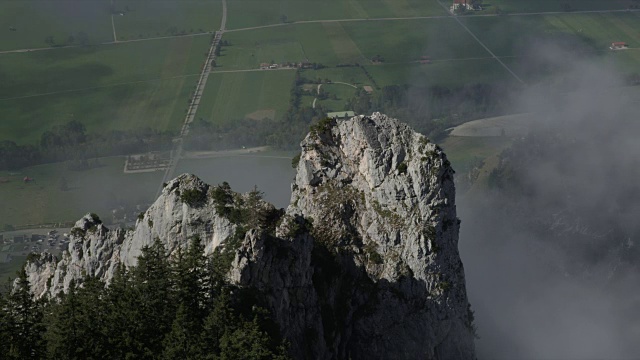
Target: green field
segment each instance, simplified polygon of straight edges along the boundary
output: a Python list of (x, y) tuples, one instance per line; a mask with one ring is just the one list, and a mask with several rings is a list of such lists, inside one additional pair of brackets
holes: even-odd
[(329, 98), (324, 100), (318, 100), (317, 104), (321, 105), (329, 111), (335, 111), (352, 110), (346, 108), (345, 103), (350, 99), (355, 96), (357, 89), (343, 84), (322, 84), (322, 91), (326, 92), (329, 96)]
[(273, 70), (269, 71), (223, 73), (213, 73), (209, 76), (206, 87), (201, 100), (196, 117), (205, 119), (222, 124), (228, 124), (236, 120), (251, 117), (258, 121), (265, 117), (279, 119), (289, 106), (290, 91), (295, 77), (295, 70)]
[(362, 85), (373, 85), (361, 68), (357, 67), (343, 67), (339, 68), (326, 68), (315, 70), (311, 70), (307, 69), (302, 71), (302, 77), (312, 80), (328, 80), (336, 82), (345, 82), (359, 86)]
[[(123, 174), (124, 158), (113, 157), (100, 159), (102, 166), (84, 171), (69, 171), (63, 163), (41, 165), (23, 169), (13, 175), (3, 172), (0, 176), (9, 182), (0, 183), (0, 197), (2, 201), (0, 208), (0, 224), (23, 225), (76, 220), (89, 212), (95, 212), (107, 222), (111, 215), (111, 210), (122, 205), (132, 206), (152, 203), (164, 172), (129, 174)], [(68, 182), (69, 191), (60, 191), (60, 180), (63, 176)], [(23, 176), (29, 176), (37, 181), (30, 183), (22, 183)]]
[(486, 51), (452, 19), (439, 19), (394, 21), (358, 22), (332, 22), (290, 25), (279, 27), (225, 34), (225, 38), (232, 45), (224, 48), (219, 63), (223, 69), (237, 69), (258, 68), (260, 63), (269, 62), (298, 62), (306, 59), (311, 62), (321, 63), (328, 66), (344, 63), (370, 63), (374, 56), (381, 55), (387, 63), (417, 61), (422, 56), (429, 56), (434, 59), (451, 59), (487, 56)]
[[(499, 157), (503, 150), (510, 146), (513, 140), (508, 137), (471, 137), (449, 136), (440, 144), (446, 154), (458, 176), (459, 182), (457, 186), (458, 197), (468, 194), (470, 184), (472, 189), (484, 189), (488, 175), (495, 167), (498, 163)], [(469, 183), (467, 179), (467, 175), (474, 167), (478, 167), (477, 180)]]
[(83, 122), (90, 131), (137, 128), (150, 126), (163, 130), (179, 130), (187, 105), (189, 95), (196, 83), (209, 43), (208, 37), (183, 37), (131, 43), (2, 55), (0, 61), (0, 140), (10, 139), (20, 143), (30, 143), (38, 139), (41, 133), (54, 125), (64, 123), (74, 119)]
[(321, 1), (313, 0), (234, 0), (228, 2), (229, 11), (227, 29), (235, 29), (283, 23), (285, 17), (287, 22), (318, 20), (345, 19), (364, 19), (392, 17), (439, 16), (448, 14), (436, 0), (325, 0)]
[(184, 34), (207, 32), (218, 30), (220, 26), (222, 14), (221, 0), (116, 0), (114, 6), (115, 10), (114, 21), (118, 40), (123, 40), (167, 36), (173, 33)]
[(257, 69), (261, 63), (278, 62), (299, 62), (307, 59), (312, 62), (331, 63), (336, 64), (340, 61), (331, 49), (331, 44), (321, 24), (301, 24), (257, 30), (227, 33), (223, 38), (232, 45), (223, 47), (218, 62), (222, 70), (243, 69)]
[[(569, 10), (574, 11), (614, 10), (628, 9), (630, 5), (639, 5), (631, 0), (493, 0), (484, 2), (487, 3), (486, 10), (493, 11), (497, 8), (508, 13), (552, 12)], [(569, 8), (565, 8), (568, 4)]]
[(516, 81), (502, 66), (493, 59), (489, 58), (484, 59), (452, 61), (434, 62), (430, 64), (414, 64), (406, 65), (394, 64), (372, 65), (365, 67), (380, 87), (397, 84), (405, 84), (425, 87), (429, 86), (438, 85), (457, 87), (467, 84), (480, 83), (511, 82)]
[[(49, 47), (44, 38), (53, 36), (55, 44), (62, 45), (69, 43), (69, 36), (74, 36), (74, 41), (79, 41), (85, 34), (87, 43), (95, 44), (113, 40), (110, 16), (110, 0), (102, 0), (80, 1), (74, 0), (1, 0), (0, 5), (0, 50), (5, 50)], [(11, 32), (10, 27), (16, 28)]]
[[(632, 12), (628, 13), (565, 14), (555, 15), (533, 16), (498, 17), (497, 18), (465, 17), (462, 21), (498, 56), (506, 56), (521, 55), (532, 46), (544, 42), (554, 42), (567, 47), (567, 50), (579, 49), (577, 50), (599, 52), (607, 51), (612, 41), (626, 41), (630, 47), (640, 47), (640, 40), (637, 35), (640, 30), (640, 13)], [(504, 36), (505, 33), (511, 33), (522, 34), (517, 37)]]

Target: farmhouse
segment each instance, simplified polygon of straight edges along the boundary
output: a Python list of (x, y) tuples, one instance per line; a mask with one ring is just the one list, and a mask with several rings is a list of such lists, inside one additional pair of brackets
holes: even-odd
[(352, 111), (343, 111), (339, 112), (331, 112), (327, 113), (327, 117), (329, 118), (342, 119), (346, 119), (355, 116), (355, 113)]
[(612, 42), (611, 46), (610, 47), (611, 50), (619, 50), (628, 49), (628, 44), (627, 46), (626, 42)]
[(472, 4), (471, 5), (471, 0), (453, 0), (453, 3), (450, 9), (452, 13), (461, 8), (463, 8), (466, 10), (474, 10), (474, 8)]

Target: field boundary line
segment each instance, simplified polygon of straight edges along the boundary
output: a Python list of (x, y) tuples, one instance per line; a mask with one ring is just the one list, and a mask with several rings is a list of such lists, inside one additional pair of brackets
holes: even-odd
[(276, 71), (297, 70), (297, 68), (289, 67), (285, 67), (287, 68), (267, 69), (254, 69), (256, 68), (248, 69), (227, 70), (218, 70), (210, 72), (213, 74), (220, 73), (229, 73), (250, 72), (260, 72), (264, 71), (265, 72)]
[(120, 86), (132, 84), (144, 83), (167, 80), (198, 76), (200, 74), (185, 74), (187, 75), (182, 75), (170, 77), (144, 80), (116, 83), (100, 86), (83, 88), (75, 89), (63, 90), (52, 92), (36, 94), (20, 96), (16, 97), (4, 98), (0, 98), (0, 101), (4, 101), (22, 99), (36, 97), (67, 93), (83, 91), (99, 89)]
[[(459, 17), (454, 14), (450, 13), (449, 17), (453, 17), (460, 26), (470, 35), (474, 38), (479, 45), (480, 45), (503, 67), (517, 80), (522, 84), (527, 84), (514, 72), (481, 41), (459, 18)], [(436, 1), (446, 10), (449, 11), (449, 9), (439, 0)]]
[[(256, 30), (266, 28), (277, 27), (291, 25), (307, 24), (331, 22), (351, 22), (374, 21), (391, 21), (414, 20), (444, 19), (452, 17), (451, 15), (433, 15), (429, 16), (397, 17), (363, 18), (337, 19), (304, 20), (272, 24), (226, 30), (226, 32), (234, 32)], [(611, 10), (591, 10), (571, 11), (567, 12), (563, 11), (535, 12), (525, 13), (489, 14), (476, 14), (468, 16), (469, 18), (480, 17), (531, 16), (558, 15), (584, 14), (597, 13), (627, 13), (640, 12), (640, 9), (613, 9)], [(449, 9), (443, 4), (438, 1), (441, 6), (449, 13)]]
[(41, 51), (63, 49), (75, 48), (90, 47), (94, 47), (105, 45), (113, 45), (136, 42), (148, 41), (178, 38), (211, 35), (215, 32), (200, 32), (202, 33), (197, 33), (181, 35), (169, 36), (154, 37), (138, 39), (123, 40), (117, 41), (109, 41), (95, 44), (87, 45), (71, 45), (50, 47), (34, 48), (29, 48), (9, 50), (4, 50), (0, 51), (0, 55), (4, 54), (19, 53), (23, 53), (37, 51)]

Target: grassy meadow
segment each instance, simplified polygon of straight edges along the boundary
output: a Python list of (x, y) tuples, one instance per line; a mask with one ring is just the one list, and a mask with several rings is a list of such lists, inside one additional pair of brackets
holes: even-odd
[(340, 84), (323, 84), (321, 89), (330, 96), (324, 100), (318, 100), (316, 105), (321, 105), (329, 111), (337, 111), (350, 110), (344, 104), (355, 95), (358, 90), (348, 85)]
[[(1, 0), (0, 8), (0, 51), (31, 48), (42, 48), (51, 46), (44, 41), (48, 36), (53, 36), (54, 44), (61, 45), (69, 44), (69, 35), (74, 37), (74, 43), (84, 36), (88, 43), (96, 44), (113, 40), (111, 21), (110, 0), (94, 0), (88, 1), (66, 0), (57, 0), (53, 1), (45, 0)], [(15, 31), (9, 30), (14, 27)]]
[(20, 143), (31, 143), (37, 140), (42, 132), (57, 124), (65, 123), (73, 119), (83, 122), (90, 131), (152, 127), (164, 130), (179, 130), (188, 102), (189, 96), (195, 86), (209, 43), (208, 37), (182, 37), (141, 42), (12, 54), (3, 54), (0, 60), (0, 140), (10, 139)]
[(349, 63), (369, 64), (374, 56), (380, 55), (387, 63), (417, 61), (422, 56), (429, 56), (434, 59), (469, 58), (487, 56), (486, 51), (467, 33), (460, 30), (460, 26), (452, 19), (439, 19), (395, 21), (356, 22), (331, 22), (291, 25), (248, 31), (226, 33), (225, 38), (231, 45), (223, 48), (219, 64), (224, 69), (239, 69), (258, 68), (260, 63), (273, 61), (278, 62), (298, 62), (306, 59), (311, 62), (321, 63), (327, 66)]
[(353, 19), (366, 19), (392, 17), (439, 16), (448, 14), (436, 0), (326, 0), (322, 1), (310, 0), (236, 0), (228, 2), (228, 18), (227, 29), (234, 29), (268, 25), (283, 23), (283, 19), (287, 22), (322, 20)]
[(200, 102), (196, 118), (201, 118), (222, 124), (230, 124), (235, 120), (253, 116), (258, 121), (263, 117), (280, 118), (289, 106), (290, 92), (295, 76), (295, 70), (273, 70), (268, 71), (221, 73), (213, 73), (209, 75), (208, 81)]
[(214, 31), (219, 29), (222, 15), (222, 7), (221, 0), (165, 0), (161, 1), (153, 0), (115, 0), (114, 5), (116, 12), (114, 19), (118, 40), (125, 40), (163, 36), (170, 36), (174, 31), (180, 34), (188, 34)]
[[(89, 212), (96, 213), (107, 221), (111, 216), (111, 210), (121, 205), (133, 206), (153, 202), (164, 172), (123, 174), (124, 158), (119, 157), (100, 159), (101, 166), (86, 171), (69, 171), (63, 163), (48, 164), (30, 167), (16, 172), (3, 172), (0, 177), (9, 182), (0, 183), (0, 198), (2, 202), (0, 209), (0, 224), (23, 225), (76, 220)], [(61, 191), (60, 182), (63, 177), (68, 181), (68, 191)], [(34, 178), (35, 182), (23, 183), (22, 179), (25, 175)]]
[[(488, 18), (489, 17), (467, 17), (463, 18), (464, 23), (475, 33), (478, 38), (498, 56), (522, 56), (534, 46), (547, 42), (555, 42), (567, 50), (578, 50), (582, 52), (607, 52), (612, 41), (626, 41), (630, 47), (640, 47), (640, 40), (637, 35), (640, 30), (640, 13), (632, 12), (629, 13), (603, 13), (544, 15)], [(506, 33), (522, 34), (517, 37), (502, 36)]]
[(637, 5), (631, 0), (533, 0), (493, 0), (491, 1), (485, 1), (488, 5), (486, 8), (487, 11), (495, 11), (497, 7), (502, 11), (510, 13), (554, 12), (577, 11), (621, 10), (629, 8), (629, 5)]
[(452, 165), (457, 172), (463, 173), (469, 170), (470, 166), (476, 161), (485, 159), (498, 154), (511, 143), (512, 139), (505, 137), (484, 137), (462, 136), (449, 136), (439, 144), (447, 154), (447, 158), (451, 161)]
[(326, 68), (315, 70), (307, 69), (302, 71), (302, 77), (312, 80), (328, 80), (336, 82), (343, 82), (359, 86), (364, 85), (368, 85), (373, 86), (370, 80), (362, 69), (358, 67), (341, 67), (339, 68)]
[(443, 86), (458, 87), (467, 84), (480, 83), (509, 82), (516, 81), (502, 66), (493, 59), (489, 58), (453, 61), (432, 62), (431, 64), (391, 64), (369, 65), (365, 67), (380, 87), (397, 84), (404, 84), (422, 86), (445, 85)]

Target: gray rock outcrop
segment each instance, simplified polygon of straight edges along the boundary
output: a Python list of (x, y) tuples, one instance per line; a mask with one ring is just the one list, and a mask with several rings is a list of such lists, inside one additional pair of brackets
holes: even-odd
[[(216, 212), (212, 199), (207, 195), (211, 187), (193, 175), (184, 174), (169, 182), (164, 188), (161, 195), (148, 210), (139, 216), (133, 230), (117, 229), (111, 230), (106, 227), (95, 214), (88, 214), (78, 221), (71, 230), (68, 247), (59, 260), (49, 254), (42, 255), (37, 259), (27, 264), (27, 276), (32, 285), (32, 291), (38, 296), (50, 295), (54, 296), (61, 291), (67, 291), (72, 280), (79, 281), (86, 275), (95, 276), (109, 283), (120, 264), (128, 267), (136, 264), (136, 260), (143, 247), (151, 245), (155, 238), (161, 239), (170, 254), (180, 246), (185, 247), (192, 236), (199, 236), (205, 246), (205, 253), (209, 254), (226, 239), (234, 234), (236, 226)], [(203, 196), (201, 203), (190, 203), (183, 201), (184, 194), (195, 194), (196, 200), (198, 195)]]
[[(292, 191), (291, 203), (284, 214), (274, 211), (273, 226), (234, 223), (222, 214), (210, 187), (191, 175), (183, 175), (167, 184), (158, 200), (141, 216), (133, 230), (109, 230), (88, 214), (77, 223), (68, 249), (59, 260), (45, 254), (28, 264), (27, 272), (38, 296), (67, 290), (72, 279), (79, 279), (84, 275), (94, 275), (110, 281), (117, 265), (132, 266), (143, 247), (158, 237), (170, 252), (185, 244), (192, 235), (200, 236), (209, 254), (235, 236), (239, 225), (248, 230), (237, 246), (227, 279), (237, 286), (254, 288), (262, 295), (282, 333), (290, 342), (294, 358), (336, 359), (474, 359), (473, 326), (465, 289), (464, 271), (457, 249), (459, 222), (456, 216), (453, 170), (440, 148), (402, 123), (378, 113), (368, 117), (358, 116), (345, 121), (325, 120), (316, 125), (301, 144), (302, 150)], [(260, 203), (263, 208), (275, 210), (270, 204)]]

